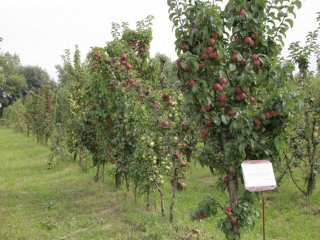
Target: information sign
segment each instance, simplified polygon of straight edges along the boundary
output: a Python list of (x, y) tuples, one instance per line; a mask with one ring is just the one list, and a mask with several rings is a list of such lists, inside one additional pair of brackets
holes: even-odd
[(248, 191), (253, 192), (259, 192), (271, 190), (275, 189), (277, 186), (273, 169), (272, 164), (270, 161), (266, 160), (246, 160), (241, 164), (244, 181), (245, 187)]

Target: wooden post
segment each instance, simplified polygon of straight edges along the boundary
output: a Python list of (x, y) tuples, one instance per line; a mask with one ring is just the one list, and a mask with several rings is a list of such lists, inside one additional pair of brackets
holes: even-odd
[(262, 198), (262, 213), (263, 229), (263, 240), (267, 239), (265, 237), (265, 200), (264, 191), (261, 192)]

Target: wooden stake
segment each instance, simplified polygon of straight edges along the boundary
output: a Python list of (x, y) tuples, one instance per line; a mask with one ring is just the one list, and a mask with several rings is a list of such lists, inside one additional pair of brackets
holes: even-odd
[(261, 192), (262, 198), (262, 213), (263, 229), (263, 240), (267, 239), (265, 237), (265, 200), (264, 191)]

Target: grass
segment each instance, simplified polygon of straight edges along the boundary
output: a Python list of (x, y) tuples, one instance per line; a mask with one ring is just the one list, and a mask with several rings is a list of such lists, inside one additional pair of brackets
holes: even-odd
[[(160, 205), (149, 212), (145, 210), (144, 197), (138, 198), (135, 204), (133, 194), (123, 189), (115, 191), (112, 176), (107, 176), (104, 183), (93, 181), (94, 168), (84, 173), (79, 166), (73, 163), (60, 160), (55, 162), (52, 170), (47, 170), (47, 159), (50, 152), (46, 147), (36, 144), (34, 139), (26, 137), (9, 129), (0, 127), (0, 240), (77, 239), (147, 240), (160, 239), (207, 239), (220, 240), (225, 238), (216, 225), (216, 218), (206, 219), (196, 223), (190, 220), (189, 214), (206, 195), (223, 196), (213, 188), (214, 180), (208, 170), (197, 166), (192, 166), (188, 174), (188, 186), (186, 190), (179, 192), (174, 225), (169, 225), (168, 214), (163, 219), (160, 215)], [(267, 239), (280, 240), (299, 240), (320, 239), (320, 193), (318, 189), (312, 196), (307, 198), (298, 192), (288, 179), (285, 179), (281, 186), (275, 191), (267, 193)], [(259, 218), (254, 228), (242, 231), (242, 239), (249, 240), (261, 239), (261, 222)], [(165, 185), (166, 199), (166, 210), (168, 210), (170, 201), (170, 185)]]

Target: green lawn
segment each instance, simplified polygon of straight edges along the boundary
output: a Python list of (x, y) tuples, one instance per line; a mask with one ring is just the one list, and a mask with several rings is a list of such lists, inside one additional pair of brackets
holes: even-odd
[[(216, 219), (207, 219), (200, 222), (190, 221), (189, 214), (202, 198), (208, 194), (219, 196), (219, 192), (213, 188), (214, 179), (208, 171), (198, 166), (192, 166), (188, 174), (188, 185), (186, 190), (179, 192), (174, 224), (171, 226), (168, 221), (168, 214), (164, 219), (160, 215), (159, 203), (150, 213), (145, 210), (144, 197), (139, 198), (135, 204), (132, 193), (121, 190), (115, 191), (112, 178), (109, 174), (104, 182), (93, 182), (94, 168), (84, 173), (77, 164), (61, 161), (55, 162), (52, 170), (47, 170), (48, 149), (35, 143), (34, 139), (26, 137), (9, 129), (0, 127), (0, 240), (31, 239), (29, 240), (44, 239), (140, 239), (215, 239), (219, 240), (224, 239), (223, 234), (216, 227)], [(288, 240), (320, 239), (320, 190), (316, 191), (313, 196), (306, 198), (297, 192), (289, 180), (285, 180), (278, 190), (267, 194), (267, 239)], [(260, 219), (257, 219), (257, 225), (252, 229), (244, 230), (242, 235), (244, 240), (253, 240), (262, 239)], [(170, 197), (170, 186), (166, 185), (166, 206), (168, 211)]]

